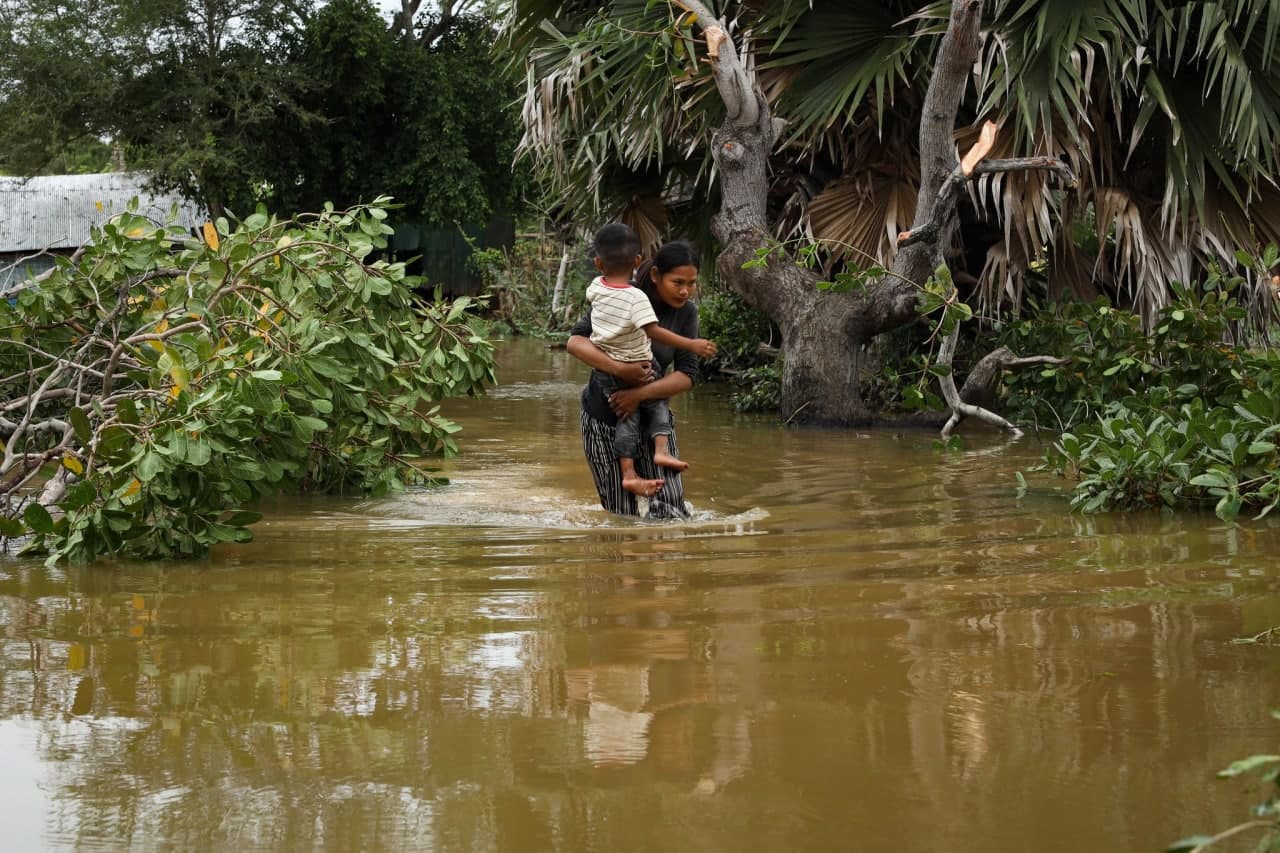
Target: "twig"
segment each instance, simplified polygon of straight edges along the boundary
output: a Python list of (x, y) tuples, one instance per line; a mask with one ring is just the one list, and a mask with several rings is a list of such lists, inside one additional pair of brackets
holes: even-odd
[(1232, 643), (1239, 644), (1249, 644), (1269, 642), (1280, 630), (1280, 624), (1266, 629), (1250, 637), (1240, 637), (1232, 639)]
[(1280, 824), (1274, 821), (1256, 820), (1236, 825), (1210, 838), (1193, 848), (1189, 853), (1202, 853), (1214, 844), (1247, 830), (1257, 828), (1263, 828), (1280, 829)]

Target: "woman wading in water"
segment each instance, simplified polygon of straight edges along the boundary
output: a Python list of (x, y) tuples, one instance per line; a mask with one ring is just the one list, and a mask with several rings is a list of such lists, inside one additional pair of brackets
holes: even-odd
[[(667, 399), (689, 390), (698, 378), (698, 357), (692, 353), (653, 342), (653, 365), (614, 361), (591, 343), (591, 310), (572, 329), (566, 350), (588, 366), (609, 374), (631, 386), (606, 396), (596, 383), (588, 383), (582, 394), (581, 428), (585, 455), (603, 507), (613, 513), (639, 516), (638, 496), (648, 499), (648, 518), (687, 518), (681, 472), (654, 464), (652, 442), (643, 441), (633, 463), (641, 482), (638, 495), (624, 489), (617, 455), (613, 448), (617, 418), (634, 412), (642, 400)], [(698, 313), (691, 299), (696, 290), (700, 259), (693, 247), (682, 241), (666, 242), (651, 259), (636, 270), (635, 285), (647, 294), (661, 327), (688, 338), (698, 338)], [(669, 441), (671, 454), (680, 456), (673, 426)]]

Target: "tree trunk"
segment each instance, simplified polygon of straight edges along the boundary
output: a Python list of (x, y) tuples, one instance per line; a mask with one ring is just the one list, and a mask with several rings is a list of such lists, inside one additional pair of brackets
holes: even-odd
[(566, 241), (562, 248), (562, 253), (554, 286), (551, 309), (553, 317), (559, 318), (560, 314), (565, 286), (567, 269), (570, 258), (570, 246)]
[(774, 243), (767, 214), (768, 164), (776, 133), (769, 104), (757, 87), (754, 72), (742, 63), (724, 25), (698, 0), (676, 0), (694, 14), (707, 39), (718, 92), (726, 105), (727, 118), (713, 140), (713, 154), (720, 171), (722, 207), (712, 222), (712, 233), (724, 246), (716, 264), (720, 276), (777, 325), (782, 334), (783, 362), (781, 415), (789, 422), (849, 425), (869, 422), (874, 416), (862, 400), (859, 385), (867, 364), (868, 346), (874, 337), (917, 318), (916, 286), (923, 284), (935, 269), (954, 223), (954, 197), (939, 198), (940, 190), (957, 165), (953, 139), (957, 110), (978, 46), (981, 0), (953, 0), (951, 18), (927, 92), (921, 128), (921, 184), (915, 223), (941, 223), (932, 237), (903, 248), (895, 258), (892, 273), (858, 293), (834, 293), (817, 290), (817, 275), (776, 250), (766, 267), (742, 267)]

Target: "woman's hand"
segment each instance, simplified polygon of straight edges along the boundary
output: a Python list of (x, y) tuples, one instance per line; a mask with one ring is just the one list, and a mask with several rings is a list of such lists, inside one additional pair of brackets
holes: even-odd
[(645, 388), (641, 386), (617, 391), (610, 395), (609, 404), (612, 411), (620, 419), (624, 419), (634, 413), (642, 402), (646, 399)]
[(620, 362), (614, 361), (615, 369), (610, 371), (616, 378), (633, 387), (643, 385), (653, 380), (654, 376), (651, 362)]

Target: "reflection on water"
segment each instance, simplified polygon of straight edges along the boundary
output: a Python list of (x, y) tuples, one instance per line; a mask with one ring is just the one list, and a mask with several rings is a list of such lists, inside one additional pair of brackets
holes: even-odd
[(611, 518), (597, 508), (577, 442), (576, 390), (585, 375), (565, 355), (522, 342), (503, 350), (502, 387), (488, 399), (455, 403), (466, 455), (443, 464), (451, 485), (381, 501), (298, 499), (272, 505), (253, 545), (225, 549), (203, 564), (113, 564), (73, 570), (20, 561), (0, 562), (0, 799), (8, 848), (587, 850), (1158, 850), (1175, 838), (1242, 820), (1257, 793), (1212, 775), (1233, 758), (1275, 746), (1278, 650), (1229, 642), (1279, 622), (1280, 528), (1273, 521), (1228, 528), (1210, 516), (1069, 517), (1052, 481), (1015, 501), (1012, 473), (1035, 463), (1037, 448), (972, 438), (965, 454), (935, 454), (929, 435), (788, 430), (732, 414), (715, 387), (675, 400), (695, 521), (656, 525)]

